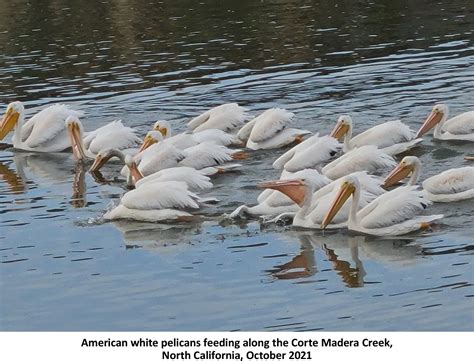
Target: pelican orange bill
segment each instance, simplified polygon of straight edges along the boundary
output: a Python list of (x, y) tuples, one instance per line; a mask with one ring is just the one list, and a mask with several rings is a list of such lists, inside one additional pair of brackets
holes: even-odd
[(400, 163), (397, 167), (392, 170), (385, 179), (384, 182), (383, 187), (388, 187), (393, 185), (405, 178), (413, 171), (413, 167), (409, 165), (402, 163)]
[(432, 111), (428, 117), (418, 131), (416, 135), (417, 139), (418, 138), (424, 135), (441, 121), (443, 115), (442, 112), (438, 111)]
[(2, 140), (15, 126), (19, 118), (19, 113), (15, 111), (11, 108), (8, 108), (3, 117), (2, 121), (0, 125), (0, 140)]
[(321, 227), (323, 229), (327, 227), (327, 226), (332, 220), (337, 213), (347, 200), (355, 191), (355, 187), (351, 184), (345, 181), (341, 186), (340, 190), (338, 193), (329, 210), (322, 222)]

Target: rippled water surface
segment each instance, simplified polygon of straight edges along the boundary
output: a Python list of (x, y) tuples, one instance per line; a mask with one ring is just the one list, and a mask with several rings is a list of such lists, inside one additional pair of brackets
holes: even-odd
[[(180, 226), (100, 221), (100, 215), (126, 191), (116, 165), (105, 169), (106, 182), (94, 179), (66, 153), (50, 155), (0, 150), (0, 330), (474, 330), (473, 201), (432, 206), (432, 213), (446, 213), (446, 218), (433, 232), (394, 239), (370, 239), (341, 232), (325, 234), (276, 226), (262, 227), (259, 222), (223, 225), (219, 218), (244, 202), (253, 204), (258, 193), (255, 182), (279, 176), (270, 165), (281, 151), (254, 151), (240, 173), (216, 178), (212, 195), (222, 200), (216, 207), (205, 210), (204, 222)], [(384, 121), (400, 118), (416, 129), (435, 102), (446, 102), (454, 113), (474, 109), (474, 2), (466, 0), (432, 1), (179, 1), (162, 3), (153, 1), (0, 1), (0, 97), (2, 112), (9, 101), (23, 100), (29, 115), (51, 102), (65, 102), (85, 111), (84, 125), (89, 130), (119, 117), (144, 134), (154, 120), (167, 119), (180, 131), (190, 118), (213, 106), (230, 101), (245, 105), (255, 114), (271, 106), (282, 106), (296, 113), (299, 125), (313, 131), (328, 132), (341, 112), (352, 114), (357, 132)], [(473, 152), (471, 144), (438, 142), (428, 136), (415, 154), (421, 157), (424, 177), (464, 163), (462, 155)]]

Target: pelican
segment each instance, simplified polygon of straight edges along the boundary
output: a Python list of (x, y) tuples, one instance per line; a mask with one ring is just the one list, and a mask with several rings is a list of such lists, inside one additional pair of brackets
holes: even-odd
[(340, 143), (335, 138), (328, 136), (319, 137), (319, 134), (315, 134), (302, 142), (296, 145), (274, 161), (273, 168), (278, 169), (283, 169), (289, 172), (296, 172), (308, 168), (318, 168), (336, 155), (341, 147)]
[(143, 178), (131, 156), (127, 156), (126, 159), (127, 165), (130, 169), (135, 181), (135, 187), (137, 188), (154, 182), (173, 181), (180, 181), (186, 183), (190, 191), (194, 192), (212, 189), (213, 185), (208, 177), (203, 172), (190, 167), (176, 167), (164, 169), (150, 175)]
[(172, 135), (171, 127), (167, 121), (161, 120), (154, 123), (153, 130), (158, 131), (162, 134), (164, 139), (169, 143), (180, 149), (183, 149), (203, 143), (212, 143), (225, 146), (234, 145), (243, 145), (241, 141), (236, 136), (227, 133), (219, 129), (208, 129), (193, 133), (181, 133), (176, 135)]
[(196, 194), (190, 191), (185, 182), (171, 181), (157, 182), (148, 183), (128, 192), (122, 197), (118, 206), (104, 214), (103, 218), (107, 220), (126, 219), (130, 219), (138, 221), (151, 222), (182, 221), (192, 221), (193, 215), (187, 211), (199, 209), (201, 204), (205, 204), (207, 200), (201, 198)]
[(232, 131), (243, 125), (248, 117), (246, 108), (240, 106), (236, 103), (226, 103), (211, 109), (196, 117), (189, 122), (187, 126), (192, 132), (198, 132), (209, 129), (219, 129), (226, 132)]
[[(447, 170), (437, 175), (431, 177), (422, 182), (423, 192), (426, 197), (433, 202), (450, 202), (474, 198), (474, 166), (465, 166), (467, 167), (456, 168)], [(416, 156), (405, 156), (399, 164), (386, 178), (383, 186), (388, 187), (403, 179), (411, 174), (408, 184), (410, 186), (416, 185), (421, 171), (421, 161)]]
[(396, 164), (393, 158), (382, 150), (377, 148), (375, 145), (367, 145), (351, 150), (322, 168), (322, 174), (334, 180), (354, 172), (367, 170), (370, 173), (374, 173), (383, 170), (393, 168)]
[[(250, 207), (246, 205), (240, 206), (230, 214), (229, 218), (234, 218), (241, 217), (245, 215), (256, 215), (275, 216), (282, 213), (295, 212), (297, 211), (298, 207), (292, 200), (283, 193), (274, 191), (269, 189), (262, 193), (263, 196), (258, 198), (258, 204)], [(281, 179), (275, 182), (281, 182), (292, 179), (304, 178), (308, 184), (315, 190), (319, 189), (331, 182), (328, 178), (320, 174), (318, 171), (310, 169), (306, 169), (293, 173), (283, 173)]]
[(448, 106), (444, 104), (436, 104), (433, 108), (430, 114), (418, 131), (416, 136), (421, 137), (434, 127), (434, 138), (442, 140), (457, 140), (474, 141), (474, 111), (469, 111), (458, 115), (448, 120), (449, 112)]
[(83, 113), (70, 109), (67, 105), (61, 104), (52, 105), (42, 110), (25, 122), (25, 112), (23, 104), (19, 100), (9, 104), (0, 125), (0, 141), (14, 128), (13, 139), (13, 148), (34, 152), (61, 152), (71, 147), (64, 124), (65, 120), (70, 116), (79, 117)]
[(415, 138), (415, 132), (399, 120), (385, 122), (377, 125), (361, 133), (354, 137), (352, 137), (353, 124), (352, 119), (349, 115), (341, 115), (338, 120), (335, 127), (330, 135), (340, 140), (344, 138), (344, 145), (343, 150), (346, 152), (365, 145), (375, 145), (384, 152), (392, 156), (406, 151), (419, 144), (423, 140)]
[[(226, 168), (224, 163), (229, 162), (237, 158), (240, 158), (239, 151), (229, 149), (225, 147), (210, 143), (202, 143), (192, 147), (184, 149), (179, 149), (165, 142), (158, 142), (148, 147), (140, 156), (138, 169), (143, 177), (157, 172), (163, 169), (183, 166), (201, 170), (207, 175), (211, 175), (235, 168), (236, 164)], [(144, 146), (148, 146), (149, 138), (144, 142)]]
[(303, 139), (304, 135), (311, 134), (309, 131), (292, 128), (287, 126), (294, 121), (295, 114), (280, 108), (272, 108), (265, 111), (245, 125), (237, 134), (240, 139), (247, 141), (246, 147), (254, 150), (263, 149), (270, 149), (279, 148), (295, 142), (300, 143)]
[(141, 139), (136, 136), (133, 129), (126, 127), (119, 121), (112, 122), (90, 133), (83, 139), (84, 133), (82, 124), (76, 116), (70, 116), (65, 121), (66, 127), (68, 132), (73, 153), (77, 160), (81, 161), (87, 158), (94, 159), (101, 150), (108, 149), (117, 149), (127, 153), (138, 153), (137, 147), (142, 143)]
[(401, 187), (381, 195), (359, 210), (359, 204), (361, 197), (361, 186), (358, 177), (348, 176), (342, 184), (329, 210), (325, 216), (321, 224), (321, 228), (325, 229), (352, 194), (352, 203), (350, 206), (347, 227), (350, 230), (371, 235), (380, 236), (392, 236), (405, 234), (427, 228), (433, 222), (442, 218), (444, 215), (440, 215), (419, 216), (418, 214), (426, 208), (432, 202), (425, 198), (422, 191), (418, 190), (416, 186), (405, 187)]
[[(345, 176), (316, 190), (313, 185), (303, 178), (297, 179), (274, 181), (261, 183), (257, 186), (264, 188), (271, 189), (281, 192), (287, 196), (297, 205), (296, 212), (289, 212), (283, 213), (268, 222), (274, 222), (284, 217), (293, 217), (293, 225), (298, 227), (307, 228), (320, 228), (320, 225), (331, 204), (331, 202), (339, 187), (349, 176)], [(369, 175), (365, 172), (357, 172), (349, 175), (360, 180), (363, 185), (361, 192), (361, 199), (357, 209), (360, 209), (378, 196), (385, 192), (381, 186), (380, 180), (377, 177)], [(347, 203), (342, 211), (337, 214), (328, 228), (341, 228), (346, 226), (350, 206), (350, 202)]]

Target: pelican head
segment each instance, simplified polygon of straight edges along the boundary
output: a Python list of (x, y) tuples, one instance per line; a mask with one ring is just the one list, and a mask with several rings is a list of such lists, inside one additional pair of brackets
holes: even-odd
[(154, 132), (155, 131), (159, 131), (162, 134), (163, 138), (167, 138), (171, 136), (171, 128), (169, 124), (166, 120), (158, 120), (160, 121), (156, 121), (153, 127)]
[(443, 104), (436, 104), (433, 108), (431, 112), (418, 131), (416, 135), (417, 138), (421, 137), (447, 117), (449, 110), (447, 105)]
[(385, 179), (384, 182), (383, 187), (388, 187), (393, 185), (407, 177), (417, 169), (421, 168), (421, 163), (418, 157), (414, 156), (405, 156), (401, 161), (397, 166), (397, 167), (392, 170)]
[(304, 202), (306, 193), (305, 188), (309, 186), (306, 179), (302, 178), (303, 179), (294, 179), (276, 180), (264, 182), (257, 184), (257, 187), (261, 188), (270, 189), (276, 190), (284, 194), (300, 206), (302, 206)]
[(153, 131), (149, 131), (145, 137), (143, 142), (139, 150), (139, 153), (142, 152), (150, 146), (163, 140), (163, 137), (161, 132), (160, 131), (152, 130)]
[(99, 152), (96, 156), (92, 165), (90, 169), (89, 168), (89, 172), (95, 172), (100, 170), (111, 158), (116, 157), (122, 160), (123, 161), (125, 161), (124, 155), (120, 150), (116, 149), (103, 149), (99, 151)]
[(83, 141), (82, 137), (83, 135), (83, 128), (81, 123), (77, 116), (72, 115), (67, 117), (65, 123), (70, 140), (73, 153), (76, 159), (80, 161), (84, 160), (86, 157), (85, 152), (83, 146)]
[(139, 180), (143, 178), (143, 176), (138, 167), (136, 163), (131, 155), (126, 155), (125, 158), (125, 163), (129, 169), (131, 175), (135, 183)]
[(16, 101), (9, 104), (6, 111), (0, 124), (0, 141), (15, 127), (17, 123), (24, 111), (24, 107), (21, 101)]
[(358, 178), (355, 176), (349, 175), (345, 179), (341, 184), (340, 189), (331, 206), (323, 220), (321, 226), (322, 229), (325, 229), (347, 200), (360, 186)]
[(341, 115), (338, 119), (336, 125), (330, 134), (330, 136), (335, 138), (339, 140), (342, 140), (352, 129), (352, 118), (348, 115)]

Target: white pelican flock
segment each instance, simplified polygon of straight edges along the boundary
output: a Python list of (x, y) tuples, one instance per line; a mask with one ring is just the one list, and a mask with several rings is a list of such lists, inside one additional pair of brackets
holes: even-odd
[[(155, 121), (144, 135), (139, 136), (140, 130), (124, 125), (122, 121), (113, 121), (97, 129), (86, 132), (83, 125), (87, 119), (83, 113), (63, 104), (50, 105), (26, 120), (25, 106), (17, 100), (8, 105), (0, 124), (0, 141), (13, 130), (12, 147), (23, 151), (48, 153), (70, 151), (76, 160), (82, 163), (91, 162), (90, 172), (99, 172), (109, 160), (115, 159), (123, 165), (121, 173), (133, 189), (125, 192), (118, 204), (103, 215), (106, 220), (127, 219), (146, 222), (176, 222), (193, 221), (200, 216), (202, 207), (218, 207), (218, 199), (212, 197), (214, 177), (237, 170), (244, 174), (254, 153), (261, 154), (273, 168), (282, 172), (278, 180), (263, 181), (255, 179), (256, 186), (264, 189), (257, 198), (254, 205), (241, 205), (227, 218), (264, 217), (268, 223), (290, 217), (293, 226), (314, 229), (342, 229), (377, 236), (392, 236), (423, 230), (444, 216), (431, 211), (434, 202), (454, 202), (474, 198), (474, 166), (447, 169), (418, 183), (422, 175), (420, 158), (410, 155), (397, 158), (417, 147), (422, 150), (422, 137), (434, 128), (433, 138), (443, 141), (474, 141), (474, 110), (449, 118), (448, 105), (436, 104), (417, 132), (398, 120), (387, 121), (355, 135), (354, 124), (350, 115), (340, 115), (331, 133), (320, 135), (317, 129), (301, 129), (296, 127), (297, 115), (283, 108), (269, 108), (252, 117), (249, 110), (235, 103), (223, 104), (208, 110), (189, 121), (185, 132), (175, 134), (167, 120)], [(473, 155), (465, 155), (466, 162), (474, 159)], [(399, 186), (400, 182), (409, 177), (407, 184)]]

